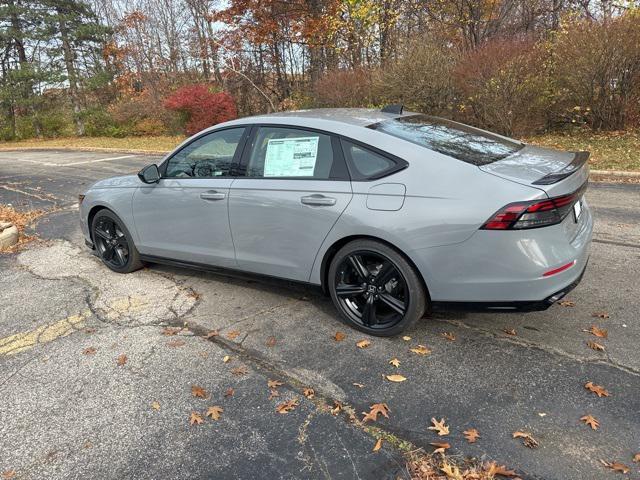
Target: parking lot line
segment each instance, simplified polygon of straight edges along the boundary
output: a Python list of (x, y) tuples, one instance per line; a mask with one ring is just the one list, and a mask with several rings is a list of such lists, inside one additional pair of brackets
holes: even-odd
[(6, 337), (0, 339), (0, 356), (5, 355), (12, 355), (32, 348), (38, 344), (44, 344), (68, 335), (84, 325), (84, 320), (91, 314), (90, 310), (86, 310), (78, 315), (73, 315), (52, 324), (44, 325), (33, 330), (16, 334)]

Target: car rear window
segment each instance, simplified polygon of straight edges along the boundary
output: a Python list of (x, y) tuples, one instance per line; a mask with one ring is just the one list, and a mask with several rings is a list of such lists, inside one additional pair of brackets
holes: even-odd
[(505, 158), (520, 150), (524, 145), (514, 140), (510, 140), (472, 127), (440, 118), (423, 115), (412, 115), (383, 121), (367, 127), (408, 141), (437, 152), (477, 166), (486, 165)]

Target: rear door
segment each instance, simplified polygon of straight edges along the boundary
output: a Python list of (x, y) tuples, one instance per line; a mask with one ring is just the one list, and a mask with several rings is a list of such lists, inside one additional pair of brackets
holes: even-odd
[(229, 200), (229, 214), (238, 267), (243, 270), (297, 280), (307, 281), (316, 255), (323, 241), (352, 198), (351, 184), (338, 139), (328, 134), (296, 127), (263, 125), (256, 126), (241, 163), (240, 171), (241, 177), (235, 180), (230, 189)]
[(161, 166), (162, 179), (156, 184), (142, 186), (136, 192), (133, 199), (133, 209), (136, 228), (140, 239), (138, 247), (142, 254), (225, 267), (236, 267), (235, 256), (228, 218), (228, 200), (229, 188), (233, 182), (234, 164), (239, 158), (247, 129), (235, 127), (208, 133), (196, 139), (177, 152)]

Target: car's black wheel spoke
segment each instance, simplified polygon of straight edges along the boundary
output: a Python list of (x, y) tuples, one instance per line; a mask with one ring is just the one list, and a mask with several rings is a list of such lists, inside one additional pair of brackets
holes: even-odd
[(366, 289), (362, 285), (352, 284), (341, 284), (336, 287), (336, 294), (339, 296), (353, 296), (358, 295), (364, 293)]
[(402, 274), (394, 262), (380, 253), (369, 251), (356, 251), (346, 256), (337, 267), (335, 275), (334, 294), (340, 307), (345, 315), (355, 323), (371, 329), (383, 329), (390, 328), (402, 320), (408, 311), (409, 299), (407, 284)]
[(377, 323), (376, 314), (376, 307), (374, 298), (372, 295), (367, 298), (366, 304), (365, 302), (362, 313), (362, 320), (364, 324), (368, 326), (372, 326)]
[(129, 245), (126, 237), (117, 222), (108, 217), (104, 216), (97, 219), (93, 233), (94, 240), (98, 251), (103, 261), (112, 268), (121, 269), (127, 265), (129, 257)]
[(383, 293), (379, 295), (380, 301), (386, 304), (398, 313), (402, 315), (406, 314), (406, 307), (404, 302), (398, 299), (394, 298), (391, 294), (387, 293)]
[(348, 257), (348, 258), (356, 273), (361, 280), (367, 280), (369, 276), (369, 272), (363, 263), (361, 257), (358, 255), (352, 255)]

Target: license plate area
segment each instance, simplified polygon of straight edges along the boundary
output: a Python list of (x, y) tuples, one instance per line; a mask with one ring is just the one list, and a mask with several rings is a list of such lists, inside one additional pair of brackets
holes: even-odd
[(582, 201), (582, 199), (579, 199), (573, 206), (574, 220), (576, 223), (578, 222), (583, 210)]

